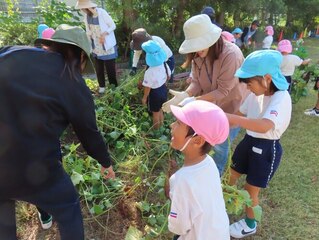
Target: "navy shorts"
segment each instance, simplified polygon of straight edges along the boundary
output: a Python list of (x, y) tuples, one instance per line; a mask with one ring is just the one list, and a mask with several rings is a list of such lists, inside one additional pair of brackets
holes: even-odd
[(273, 140), (257, 138), (252, 137), (246, 134), (243, 140), (237, 146), (232, 157), (232, 164), (231, 168), (241, 174), (246, 174), (246, 180), (248, 184), (258, 187), (262, 188), (266, 188), (269, 182), (273, 176), (279, 165), (281, 159), (282, 153), (282, 148), (279, 140)]
[(151, 89), (148, 98), (148, 110), (151, 112), (158, 112), (160, 111), (163, 104), (163, 103), (167, 101), (167, 89), (166, 84), (164, 84), (160, 87), (155, 89)]

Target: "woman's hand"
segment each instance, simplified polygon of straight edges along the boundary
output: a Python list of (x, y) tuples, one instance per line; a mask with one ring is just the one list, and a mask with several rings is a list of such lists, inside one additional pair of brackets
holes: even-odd
[(104, 168), (102, 165), (101, 167), (101, 176), (106, 179), (111, 179), (109, 178), (114, 179), (115, 177), (115, 172), (113, 170), (112, 166), (108, 167), (110, 168)]

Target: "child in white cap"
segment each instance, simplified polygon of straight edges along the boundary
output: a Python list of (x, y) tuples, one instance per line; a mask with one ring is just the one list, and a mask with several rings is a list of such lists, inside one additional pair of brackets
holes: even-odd
[(150, 112), (152, 112), (153, 126), (154, 129), (158, 129), (163, 123), (164, 119), (162, 108), (163, 103), (167, 100), (167, 92), (166, 81), (170, 80), (171, 73), (170, 69), (165, 61), (166, 61), (167, 55), (161, 47), (155, 40), (149, 40), (141, 45), (142, 49), (146, 52), (146, 63), (148, 67), (144, 75), (144, 79), (142, 84), (144, 87), (144, 94), (142, 100), (142, 104), (147, 105)]
[(171, 106), (171, 111), (176, 118), (175, 122), (171, 124), (171, 147), (182, 152), (184, 156), (184, 163), (183, 167), (170, 177), (170, 193), (171, 205), (170, 214), (168, 218), (168, 226), (169, 230), (178, 235), (173, 239), (184, 240), (197, 240), (212, 239), (225, 240), (230, 238), (229, 233), (229, 222), (225, 207), (220, 179), (219, 172), (214, 161), (208, 154), (212, 146), (224, 142), (229, 134), (229, 125), (225, 113), (216, 105), (207, 101), (198, 100), (189, 103), (182, 107), (175, 106)]
[(292, 54), (292, 45), (290, 41), (285, 39), (284, 40), (279, 41), (277, 50), (280, 51), (283, 56), (283, 60), (281, 66), (281, 71), (284, 76), (289, 84), (288, 90), (289, 94), (291, 92), (292, 84), (292, 75), (294, 74), (295, 68), (301, 65), (306, 65), (312, 60), (310, 59), (302, 60), (299, 56)]
[(292, 107), (290, 95), (287, 91), (288, 87), (288, 83), (280, 71), (280, 67), (282, 60), (282, 56), (278, 51), (272, 50), (259, 50), (248, 55), (241, 67), (237, 70), (235, 75), (239, 77), (239, 81), (246, 83), (248, 88), (252, 92), (245, 100), (239, 110), (239, 115), (227, 114), (230, 124), (242, 127), (246, 129), (246, 134), (243, 140), (239, 143), (234, 152), (232, 159), (230, 182), (231, 185), (236, 184), (237, 180), (242, 174), (246, 174), (246, 179), (245, 188), (248, 192), (252, 200), (252, 207), (246, 207), (246, 218), (234, 223), (230, 227), (230, 236), (237, 238), (242, 238), (256, 233), (257, 225), (253, 208), (259, 204), (259, 193), (261, 188), (266, 188), (278, 167), (282, 156), (282, 148), (279, 141), (282, 135), (285, 131), (290, 123)]

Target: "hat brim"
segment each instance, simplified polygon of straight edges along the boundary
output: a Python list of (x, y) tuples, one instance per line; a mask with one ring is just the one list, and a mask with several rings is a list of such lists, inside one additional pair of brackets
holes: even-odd
[(182, 107), (171, 105), (170, 107), (173, 114), (176, 118), (185, 124), (189, 126), (190, 126), (187, 119), (185, 114), (184, 113), (182, 109)]
[[(280, 90), (287, 90), (289, 86), (289, 85), (286, 79), (282, 73), (280, 72), (279, 72), (275, 74), (268, 73), (271, 75), (272, 79), (272, 81), (276, 87)], [(256, 76), (258, 75), (254, 74), (244, 71), (241, 68), (236, 71), (235, 76), (236, 77), (244, 79), (251, 78)]]
[(89, 58), (90, 56), (90, 52), (88, 52), (84, 49), (82, 48), (77, 44), (73, 42), (63, 39), (54, 39), (50, 38), (52, 39), (41, 38), (37, 38), (34, 43), (36, 47), (37, 46), (40, 46), (42, 44), (49, 44), (55, 42), (60, 43), (73, 45), (78, 47), (84, 51), (87, 55)]
[(75, 7), (75, 9), (85, 9), (90, 8), (97, 7), (97, 4), (91, 2), (89, 3), (81, 4), (77, 4)]
[(210, 47), (218, 41), (218, 40), (221, 36), (221, 29), (219, 28), (215, 28), (217, 29), (213, 31), (215, 32), (210, 31), (206, 33), (206, 34), (196, 38), (190, 39), (185, 39), (181, 45), (179, 49), (179, 53), (181, 54), (194, 53)]

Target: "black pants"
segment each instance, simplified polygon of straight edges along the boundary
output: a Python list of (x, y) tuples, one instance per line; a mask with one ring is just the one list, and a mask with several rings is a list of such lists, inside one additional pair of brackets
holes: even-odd
[(116, 76), (116, 70), (115, 59), (106, 60), (102, 60), (95, 58), (93, 59), (95, 59), (94, 64), (95, 62), (95, 67), (97, 78), (99, 85), (99, 87), (105, 87), (105, 81), (104, 66), (105, 66), (108, 78), (109, 83), (112, 84), (117, 87), (118, 86)]

